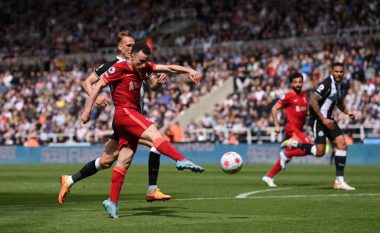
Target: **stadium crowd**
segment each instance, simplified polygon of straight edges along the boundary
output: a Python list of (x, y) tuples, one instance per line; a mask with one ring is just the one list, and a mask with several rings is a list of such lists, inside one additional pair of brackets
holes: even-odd
[[(0, 17), (2, 24), (0, 31), (0, 58), (4, 58), (0, 66), (0, 144), (10, 145), (27, 143), (32, 145), (71, 140), (96, 143), (101, 142), (112, 133), (111, 122), (114, 108), (96, 109), (92, 114), (90, 124), (83, 125), (79, 119), (79, 113), (87, 98), (81, 89), (81, 82), (99, 65), (106, 61), (96, 56), (91, 62), (60, 60), (57, 55), (93, 52), (105, 47), (114, 47), (118, 30), (128, 28), (136, 39), (146, 38), (159, 25), (163, 23), (169, 10), (192, 8), (197, 12), (198, 23), (189, 34), (179, 34), (172, 46), (179, 46), (204, 44), (203, 50), (173, 55), (166, 59), (156, 56), (154, 62), (163, 63), (169, 62), (193, 66), (205, 76), (200, 86), (196, 86), (183, 76), (172, 78), (162, 91), (158, 93), (147, 90), (144, 100), (144, 112), (160, 127), (167, 125), (184, 110), (201, 101), (202, 96), (219, 86), (227, 79), (234, 78), (235, 92), (222, 102), (218, 104), (198, 122), (193, 121), (182, 129), (177, 125), (166, 131), (167, 135), (172, 138), (174, 132), (185, 132), (183, 137), (174, 136), (181, 141), (215, 141), (223, 143), (237, 143), (246, 141), (247, 129), (256, 137), (269, 134), (267, 127), (273, 125), (269, 116), (271, 106), (287, 89), (287, 75), (294, 70), (299, 70), (305, 75), (305, 91), (311, 91), (319, 81), (328, 75), (332, 61), (342, 61), (346, 67), (346, 104), (357, 112), (356, 122), (348, 122), (348, 118), (340, 114), (336, 117), (342, 122), (342, 129), (352, 123), (371, 127), (371, 133), (380, 133), (380, 42), (377, 38), (327, 42), (321, 45), (314, 44), (265, 46), (239, 51), (224, 49), (209, 49), (210, 45), (230, 41), (248, 41), (321, 35), (325, 35), (344, 30), (370, 26), (379, 24), (378, 14), (380, 5), (377, 1), (303, 1), (301, 5), (290, 1), (271, 0), (259, 3), (244, 0), (228, 1), (189, 0), (183, 1), (145, 1), (123, 0), (95, 1), (31, 0), (26, 2), (14, 1), (0, 1)], [(11, 62), (13, 56), (39, 56), (49, 59), (41, 65), (24, 65)], [(203, 129), (209, 130), (212, 134), (192, 133)], [(226, 129), (233, 134), (225, 134)], [(110, 95), (107, 89), (103, 94)]]
[[(205, 75), (200, 86), (195, 86), (185, 77), (170, 78), (163, 91), (156, 93), (148, 90), (144, 99), (144, 112), (160, 127), (168, 124), (183, 110), (200, 101), (202, 96), (229, 78), (234, 78), (235, 92), (218, 105), (198, 122), (192, 122), (184, 128), (185, 134), (184, 141), (204, 141), (211, 140), (223, 143), (237, 143), (246, 141), (246, 127), (256, 136), (269, 134), (267, 126), (271, 126), (270, 109), (274, 102), (287, 91), (287, 75), (293, 70), (300, 70), (305, 76), (304, 90), (311, 91), (320, 80), (328, 76), (332, 61), (341, 61), (345, 64), (346, 78), (344, 82), (347, 106), (357, 112), (356, 123), (371, 127), (374, 133), (380, 133), (380, 40), (370, 39), (366, 41), (354, 40), (347, 42), (325, 43), (322, 49), (311, 46), (263, 48), (236, 53), (225, 50), (213, 53), (197, 54), (170, 58), (170, 62), (177, 62), (184, 65), (190, 64)], [(0, 115), (0, 144), (24, 144), (26, 140), (36, 138), (42, 144), (51, 142), (54, 134), (57, 142), (66, 141), (68, 134), (72, 134), (75, 141), (82, 142), (99, 142), (112, 133), (111, 126), (113, 107), (109, 106), (105, 110), (98, 108), (92, 113), (90, 124), (83, 125), (80, 121), (79, 114), (87, 97), (81, 89), (81, 83), (98, 64), (63, 64), (56, 62), (43, 67), (33, 66), (2, 65), (0, 76), (0, 105), (3, 106)], [(190, 133), (197, 129), (210, 129), (216, 132), (213, 138)], [(342, 129), (351, 123), (346, 116), (338, 114)], [(225, 138), (223, 133), (226, 128), (232, 132), (234, 137)], [(165, 63), (166, 59), (156, 61)]]
[(0, 20), (2, 24), (0, 31), (0, 56), (55, 56), (61, 54), (70, 54), (84, 52), (93, 52), (104, 47), (114, 47), (114, 42), (118, 31), (127, 28), (133, 32), (136, 39), (146, 38), (165, 21), (168, 13), (178, 9), (194, 9), (197, 15), (198, 23), (188, 34), (181, 34), (172, 42), (171, 46), (195, 45), (201, 43), (212, 44), (229, 41), (242, 41), (323, 35), (339, 32), (341, 30), (350, 30), (379, 24), (378, 12), (380, 12), (380, 4), (377, 0), (355, 1), (314, 1), (310, 0), (294, 1), (271, 0), (260, 2), (240, 0), (232, 1), (191, 0), (177, 1), (162, 0), (158, 1), (149, 0), (145, 1), (125, 0), (92, 1), (74, 0), (70, 1), (60, 0), (51, 1), (47, 0), (30, 0), (26, 1), (0, 1)]

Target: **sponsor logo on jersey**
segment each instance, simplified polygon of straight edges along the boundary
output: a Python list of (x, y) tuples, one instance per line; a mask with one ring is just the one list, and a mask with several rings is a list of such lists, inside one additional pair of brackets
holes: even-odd
[(133, 81), (130, 81), (129, 86), (129, 90), (131, 90), (129, 91), (134, 90), (134, 85)]
[(296, 112), (307, 111), (307, 107), (306, 106), (302, 106), (298, 105), (295, 107)]

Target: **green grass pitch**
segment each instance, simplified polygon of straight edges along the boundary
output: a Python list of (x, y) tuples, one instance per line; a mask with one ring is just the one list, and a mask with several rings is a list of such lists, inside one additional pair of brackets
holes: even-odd
[[(71, 174), (81, 167), (81, 165), (4, 165), (0, 166), (0, 232), (55, 232), (152, 232), (156, 233), (209, 232), (284, 232), (337, 232), (341, 233), (380, 232), (380, 166), (346, 166), (346, 180), (358, 189), (354, 191), (336, 191), (331, 188), (335, 171), (334, 166), (291, 165), (276, 177), (277, 188), (267, 188), (261, 180), (270, 165), (247, 165), (236, 175), (226, 175), (215, 165), (205, 165), (206, 172), (202, 174), (194, 174), (188, 171), (176, 171), (174, 165), (162, 165), (158, 184), (162, 191), (172, 195), (173, 199), (167, 202), (146, 204), (144, 197), (147, 187), (147, 165), (133, 165), (127, 175), (122, 192), (119, 219), (110, 219), (101, 204), (104, 199), (108, 198), (111, 169), (103, 171), (74, 185), (63, 207), (57, 204), (57, 196), (59, 189), (59, 178), (61, 174)], [(243, 199), (236, 199), (237, 194), (255, 192)]]

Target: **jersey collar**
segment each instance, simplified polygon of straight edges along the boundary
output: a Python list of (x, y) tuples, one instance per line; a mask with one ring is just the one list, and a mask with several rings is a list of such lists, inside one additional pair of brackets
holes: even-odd
[(121, 56), (119, 55), (115, 57), (117, 58), (116, 59), (119, 61), (128, 61)]

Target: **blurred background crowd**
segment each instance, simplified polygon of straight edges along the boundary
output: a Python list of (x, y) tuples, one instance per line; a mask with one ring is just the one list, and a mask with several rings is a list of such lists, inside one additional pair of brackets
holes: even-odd
[[(357, 133), (358, 128), (353, 126), (363, 126), (366, 134), (380, 136), (380, 40), (378, 36), (341, 40), (324, 40), (317, 43), (306, 43), (294, 45), (261, 46), (245, 50), (221, 49), (208, 49), (212, 45), (216, 46), (227, 41), (246, 41), (253, 44), (257, 40), (279, 39), (293, 37), (326, 36), (331, 34), (379, 25), (380, 4), (376, 1), (306, 1), (289, 10), (292, 1), (269, 1), (254, 3), (240, 0), (234, 1), (128, 1), (60, 1), (32, 0), (24, 3), (17, 1), (0, 1), (0, 17), (2, 24), (0, 32), (0, 56), (3, 62), (0, 66), (0, 144), (11, 145), (42, 145), (54, 142), (79, 142), (102, 143), (112, 134), (113, 107), (97, 108), (92, 112), (90, 124), (82, 124), (79, 116), (87, 98), (81, 88), (81, 83), (98, 66), (107, 60), (103, 57), (97, 57), (90, 61), (73, 61), (57, 58), (63, 54), (90, 53), (104, 47), (114, 47), (118, 30), (129, 28), (137, 39), (147, 38), (163, 23), (169, 10), (189, 8), (196, 12), (197, 23), (191, 31), (179, 33), (165, 43), (170, 47), (194, 46), (198, 44), (208, 45), (201, 49), (169, 56), (154, 56), (153, 61), (159, 63), (175, 63), (191, 66), (205, 75), (201, 84), (196, 86), (184, 75), (172, 77), (161, 92), (147, 91), (144, 98), (144, 113), (160, 127), (167, 126), (165, 133), (174, 142), (205, 141), (236, 144), (249, 142), (247, 131), (258, 142), (266, 141), (265, 137), (272, 134), (270, 110), (279, 97), (288, 91), (287, 77), (291, 71), (301, 71), (304, 76), (304, 91), (311, 92), (321, 80), (328, 77), (333, 60), (343, 62), (345, 66), (344, 88), (347, 106), (357, 112), (356, 121), (349, 121), (348, 117), (337, 111), (336, 117), (348, 135)], [(234, 92), (211, 109), (198, 120), (191, 121), (188, 125), (175, 124), (176, 117), (192, 106), (202, 101), (202, 97), (222, 85), (227, 79), (233, 79)], [(49, 58), (43, 62), (32, 64), (22, 64), (13, 59), (20, 56)], [(109, 90), (105, 89), (102, 95), (109, 95)]]

